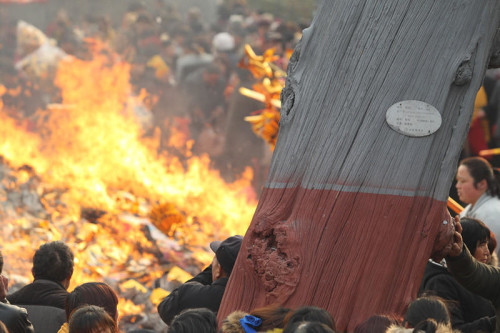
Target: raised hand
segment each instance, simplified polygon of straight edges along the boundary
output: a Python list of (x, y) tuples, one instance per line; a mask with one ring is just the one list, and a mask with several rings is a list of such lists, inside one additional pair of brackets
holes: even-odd
[(462, 230), (462, 228), (460, 222), (460, 218), (456, 215), (454, 220), (455, 224), (455, 230), (453, 238), (453, 243), (450, 251), (447, 255), (451, 257), (456, 257), (460, 255), (462, 253), (463, 247), (463, 239), (461, 234)]

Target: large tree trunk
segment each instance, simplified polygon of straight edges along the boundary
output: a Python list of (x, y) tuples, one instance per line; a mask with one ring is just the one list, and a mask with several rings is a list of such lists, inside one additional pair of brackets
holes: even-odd
[[(327, 0), (321, 4), (311, 27), (307, 29), (291, 60), (286, 87), (283, 91), (280, 131), (267, 182), (228, 285), (219, 314), (219, 320), (235, 309), (248, 310), (271, 303), (280, 303), (286, 306), (314, 305), (328, 309), (336, 320), (338, 329), (352, 331), (356, 324), (373, 314), (392, 312), (402, 314), (409, 301), (415, 297), (426, 262), (431, 254), (437, 233), (447, 214), (445, 204), (461, 148), (468, 129), (476, 93), (480, 86), (488, 61), (498, 60), (492, 46), (499, 19), (499, 0), (351, 0), (347, 1)], [(386, 120), (386, 111), (397, 102), (415, 100), (430, 104), (441, 113), (442, 124), (435, 134), (421, 137), (403, 134), (391, 129)]]

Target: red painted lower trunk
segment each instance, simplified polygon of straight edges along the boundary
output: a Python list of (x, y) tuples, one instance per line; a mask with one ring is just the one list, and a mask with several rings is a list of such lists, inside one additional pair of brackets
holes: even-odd
[[(256, 215), (246, 236), (219, 313), (219, 320), (235, 309), (250, 310), (263, 305), (277, 303), (293, 308), (303, 305), (314, 305), (327, 309), (334, 317), (338, 329), (351, 331), (357, 323), (374, 314), (381, 313), (394, 313), (402, 315), (408, 302), (414, 297), (425, 266), (414, 264), (425, 262), (430, 255), (435, 239), (427, 235), (436, 235), (441, 221), (446, 219), (445, 203), (422, 197), (418, 198), (389, 195), (301, 189), (272, 189), (266, 188), (257, 212), (270, 212), (265, 215)], [(416, 216), (422, 216), (425, 211), (426, 221), (416, 221)], [(412, 228), (411, 224), (419, 224), (418, 233)], [(268, 221), (281, 221), (272, 224)]]

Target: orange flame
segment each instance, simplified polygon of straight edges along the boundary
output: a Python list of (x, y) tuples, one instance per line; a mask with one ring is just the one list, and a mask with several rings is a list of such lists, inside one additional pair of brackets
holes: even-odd
[[(145, 226), (150, 225), (150, 214), (155, 206), (174, 207), (169, 211), (184, 217), (172, 226), (171, 234), (192, 252), (199, 266), (207, 264), (210, 256), (199, 254), (209, 252), (208, 245), (211, 240), (224, 238), (231, 234), (243, 234), (249, 224), (256, 206), (255, 194), (251, 188), (252, 172), (249, 168), (238, 181), (230, 184), (224, 182), (216, 171), (211, 169), (208, 156), (191, 157), (183, 164), (179, 159), (157, 152), (159, 137), (145, 138), (133, 110), (141, 101), (132, 97), (129, 81), (129, 65), (101, 53), (91, 61), (72, 59), (60, 63), (55, 82), (61, 90), (62, 102), (36, 114), (38, 133), (30, 132), (0, 109), (0, 153), (8, 162), (9, 172), (17, 174), (14, 183), (4, 177), (0, 191), (0, 203), (6, 205), (0, 216), (5, 221), (0, 236), (6, 261), (5, 269), (14, 281), (29, 282), (33, 251), (45, 242), (62, 239), (74, 250), (76, 258), (75, 270), (71, 288), (84, 282), (108, 279), (119, 281), (132, 277), (147, 285), (164, 274), (166, 267), (161, 265), (161, 255), (174, 261), (175, 251), (161, 250), (144, 232)], [(33, 213), (12, 203), (9, 190), (13, 188), (25, 190), (43, 208)], [(142, 309), (121, 301), (121, 315)], [(23, 172), (22, 165), (32, 166)]]

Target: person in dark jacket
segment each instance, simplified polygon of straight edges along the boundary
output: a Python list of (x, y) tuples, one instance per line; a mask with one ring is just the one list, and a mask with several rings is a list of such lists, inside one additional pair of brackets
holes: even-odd
[(242, 241), (242, 236), (232, 236), (222, 242), (218, 241), (212, 242), (210, 246), (215, 255), (211, 265), (199, 274), (176, 289), (163, 300), (158, 307), (158, 312), (162, 320), (169, 325), (174, 317), (185, 309), (200, 308), (207, 308), (214, 312), (218, 311), (228, 280), (234, 266)]
[[(419, 294), (433, 294), (450, 301), (450, 310), (452, 327), (464, 333), (470, 333), (479, 331), (484, 332), (494, 332), (495, 326), (495, 310), (493, 304), (488, 300), (467, 290), (466, 288), (459, 284), (447, 269), (445, 260), (439, 263), (430, 260), (427, 264), (423, 279), (420, 287)], [(485, 224), (478, 220), (470, 218), (462, 218), (460, 221), (463, 228), (462, 236), (465, 243), (476, 259), (484, 263), (489, 262), (490, 253), (488, 248), (488, 244), (490, 237), (490, 231)]]
[(46, 305), (56, 307), (64, 310), (70, 282), (73, 273), (74, 257), (73, 253), (67, 245), (59, 241), (43, 244), (34, 254), (32, 273), (35, 279), (32, 283), (25, 286), (16, 292), (7, 296), (7, 298), (12, 304), (23, 305)]
[(56, 333), (66, 320), (65, 311), (65, 305), (68, 294), (68, 289), (73, 272), (74, 255), (68, 246), (62, 242), (58, 241), (44, 244), (34, 253), (32, 273), (34, 277), (34, 281), (14, 293), (7, 296), (7, 298), (11, 303), (24, 308), (28, 311), (29, 319), (32, 322), (36, 332)]
[(2, 274), (3, 268), (3, 257), (0, 251), (0, 322), (4, 323), (4, 324), (10, 332), (29, 333), (35, 332), (31, 323), (28, 319), (28, 315), (26, 310), (17, 306), (9, 304), (5, 297), (8, 290), (8, 279)]
[[(496, 311), (497, 317), (500, 313), (500, 268), (485, 264), (477, 260), (473, 257), (465, 244), (461, 235), (462, 229), (460, 222), (456, 220), (456, 224), (453, 243), (450, 251), (446, 259), (448, 269), (460, 284), (472, 292), (492, 301)], [(496, 331), (500, 333), (500, 320), (496, 320)]]

